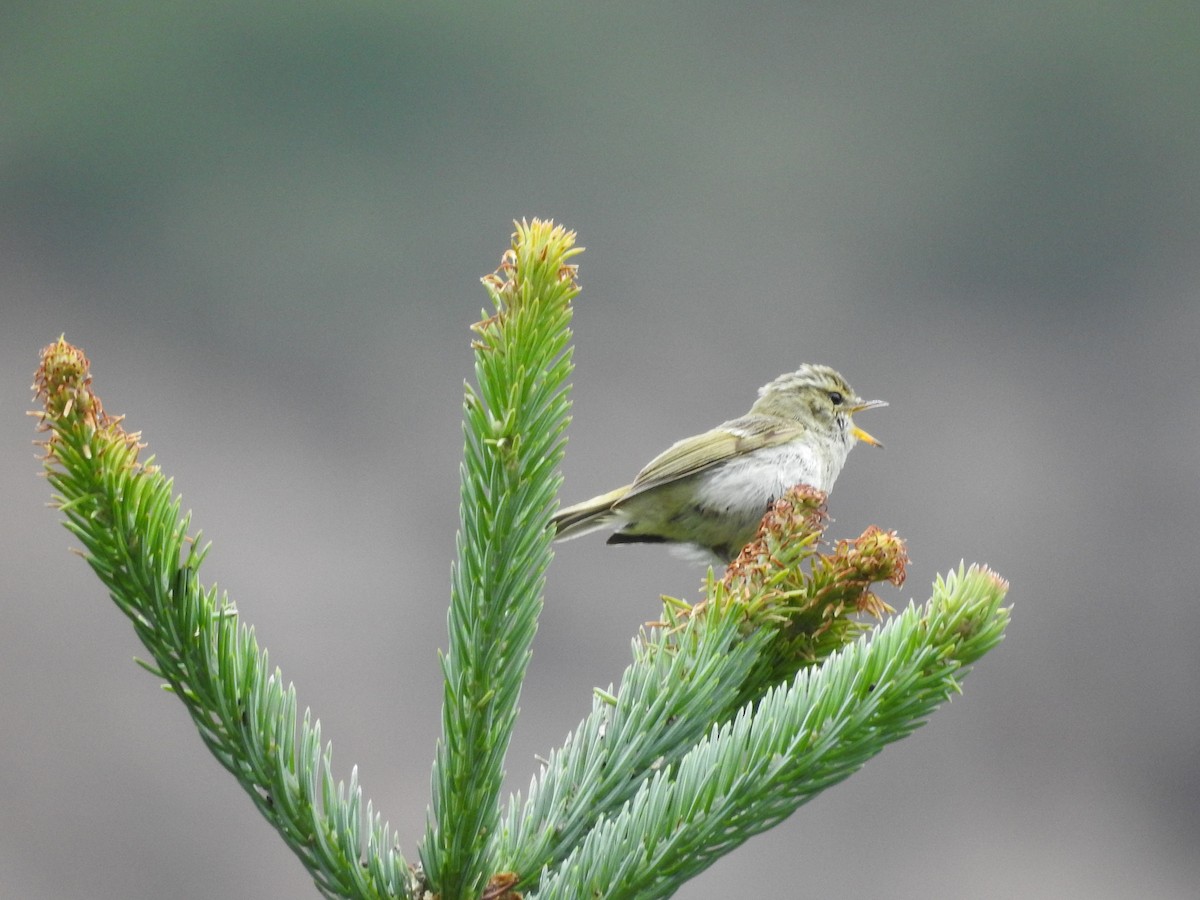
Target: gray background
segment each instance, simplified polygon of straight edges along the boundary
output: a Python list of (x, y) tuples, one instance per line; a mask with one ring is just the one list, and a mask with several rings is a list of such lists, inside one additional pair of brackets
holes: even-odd
[[(477, 279), (494, 268), (517, 216), (547, 215), (578, 229), (582, 245), (575, 404), (564, 499), (575, 501), (623, 482), (667, 443), (746, 410), (758, 385), (806, 360), (834, 364), (864, 394), (893, 404), (861, 420), (888, 448), (855, 450), (833, 496), (834, 538), (876, 522), (910, 540), (911, 580), (887, 600), (925, 599), (932, 577), (965, 559), (990, 563), (1013, 582), (1010, 637), (966, 681), (964, 695), (857, 775), (714, 866), (679, 896), (1193, 897), (1200, 878), (1200, 618), (1196, 613), (1200, 383), (1200, 18), (1193, 3), (1028, 3), (290, 4), (146, 1), (112, 4), (11, 2), (0, 15), (0, 488), (4, 502), (0, 615), (0, 896), (44, 898), (315, 897), (303, 869), (203, 748), (179, 706), (130, 661), (141, 649), (49, 509), (24, 412), (39, 348), (63, 332), (91, 355), (101, 396), (145, 436), (215, 547), (205, 574), (225, 586), (334, 742), (340, 775), (352, 765), (415, 859), (439, 722), (439, 669), (457, 505), (461, 383), (471, 372), (468, 325), (487, 300)], [(695, 598), (701, 572), (652, 548), (611, 549), (595, 537), (562, 546), (553, 568), (508, 770), (515, 790), (588, 709), (590, 689), (618, 678), (638, 624), (656, 615), (660, 592)]]

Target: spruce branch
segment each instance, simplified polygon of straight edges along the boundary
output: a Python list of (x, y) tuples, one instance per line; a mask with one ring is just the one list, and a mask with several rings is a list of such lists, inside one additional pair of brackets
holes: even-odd
[(473, 327), (476, 387), (467, 387), (464, 408), (465, 459), (461, 471), (460, 526), (452, 575), (448, 651), (441, 657), (444, 677), (443, 732), (434, 764), (432, 817), (420, 852), (426, 878), (443, 899), (478, 896), (494, 874), (488, 850), (499, 819), (498, 798), (519, 695), (542, 602), (543, 579), (551, 558), (551, 517), (561, 479), (559, 475), (569, 411), (567, 380), (571, 371), (570, 334), (571, 302), (577, 294), (574, 233), (546, 221), (520, 222), (497, 271), (482, 279), (495, 308)]
[(208, 549), (199, 535), (189, 536), (190, 514), (180, 514), (180, 498), (172, 499), (172, 485), (150, 458), (140, 462), (140, 434), (125, 432), (121, 417), (109, 417), (91, 386), (90, 364), (82, 352), (61, 338), (44, 349), (33, 387), (44, 408), (37, 414), (45, 439), (44, 469), (68, 529), (82, 542), (83, 554), (150, 653), (151, 661), (138, 661), (182, 701), (210, 752), (235, 778), (308, 869), (323, 896), (343, 898), (391, 898), (411, 896), (414, 883), (408, 866), (394, 846), (389, 829), (368, 802), (364, 821), (356, 768), (347, 784), (333, 779), (331, 745), (322, 745), (319, 723), (306, 711), (298, 724), (296, 692), (257, 644), (253, 629), (239, 623), (237, 610), (216, 587), (201, 588), (197, 575)]
[(716, 726), (674, 766), (662, 769), (641, 783), (633, 799), (617, 813), (599, 822), (567, 859), (546, 875), (529, 899), (596, 897), (647, 898), (668, 897), (686, 881), (753, 835), (775, 825), (826, 788), (848, 777), (887, 744), (911, 734), (939, 704), (957, 692), (964, 669), (1001, 640), (1009, 612), (1001, 606), (1008, 584), (986, 568), (971, 567), (938, 580), (931, 600), (921, 608), (911, 606), (868, 638), (864, 637), (834, 653), (819, 667), (806, 667), (792, 681), (770, 689), (757, 704), (746, 704), (732, 720)]

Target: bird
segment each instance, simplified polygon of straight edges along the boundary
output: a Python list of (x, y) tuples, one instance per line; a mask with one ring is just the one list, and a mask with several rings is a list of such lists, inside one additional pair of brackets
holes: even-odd
[(790, 487), (803, 483), (828, 494), (833, 486), (852, 447), (859, 441), (880, 448), (883, 444), (853, 423), (853, 414), (888, 405), (884, 400), (862, 400), (838, 372), (825, 365), (805, 364), (793, 372), (782, 374), (759, 389), (758, 397), (747, 414), (677, 442), (649, 462), (629, 484), (558, 511), (552, 519), (556, 540), (565, 540), (617, 525), (607, 544), (666, 543), (686, 556), (727, 564), (754, 538), (764, 512)]

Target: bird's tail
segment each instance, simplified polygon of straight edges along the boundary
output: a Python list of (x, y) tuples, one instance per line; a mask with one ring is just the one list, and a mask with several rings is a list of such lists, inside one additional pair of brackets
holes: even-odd
[(556, 529), (556, 540), (571, 539), (604, 527), (617, 518), (612, 507), (628, 493), (630, 486), (628, 485), (591, 499), (562, 509), (551, 520)]

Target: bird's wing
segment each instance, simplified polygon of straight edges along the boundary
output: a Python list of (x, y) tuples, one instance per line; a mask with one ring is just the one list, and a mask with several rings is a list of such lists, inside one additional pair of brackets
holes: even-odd
[(729, 421), (709, 431), (677, 442), (646, 465), (638, 475), (622, 499), (690, 476), (718, 464), (760, 449), (782, 445), (803, 436), (805, 429), (800, 424), (780, 419), (761, 416), (748, 416)]

